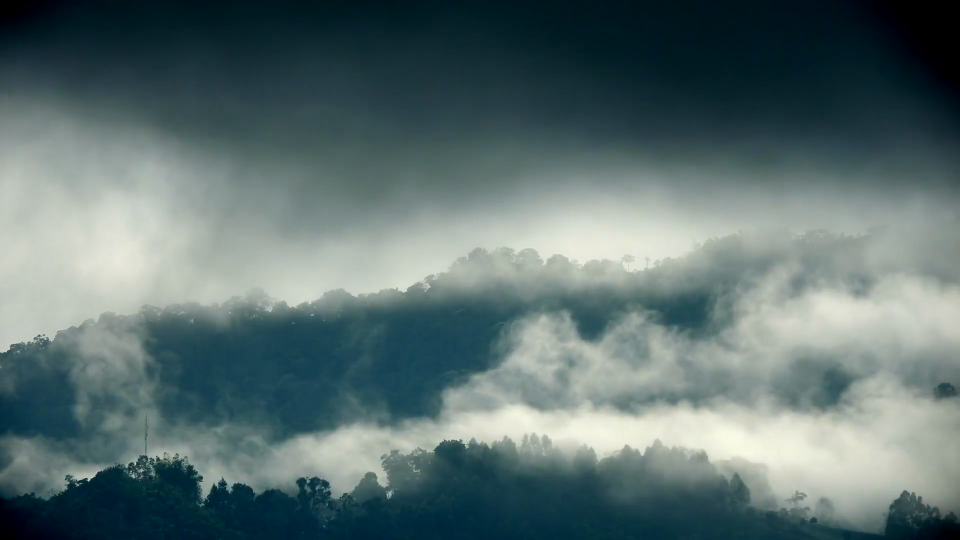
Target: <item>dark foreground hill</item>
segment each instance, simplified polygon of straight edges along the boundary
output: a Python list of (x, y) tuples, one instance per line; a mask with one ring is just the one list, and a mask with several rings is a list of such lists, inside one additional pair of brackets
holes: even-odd
[[(30, 495), (0, 501), (0, 515), (8, 538), (159, 539), (260, 539), (291, 538), (412, 539), (416, 538), (629, 540), (641, 538), (847, 540), (883, 538), (876, 535), (839, 530), (817, 523), (800, 505), (777, 512), (761, 512), (750, 506), (750, 491), (736, 474), (729, 479), (719, 474), (705, 454), (666, 448), (657, 441), (643, 452), (628, 447), (599, 461), (592, 449), (583, 446), (573, 457), (555, 450), (549, 438), (532, 435), (517, 445), (507, 438), (492, 445), (474, 442), (444, 441), (432, 451), (417, 450), (409, 454), (393, 451), (381, 457), (386, 483), (381, 485), (375, 473), (367, 473), (351, 492), (335, 497), (325, 479), (301, 478), (291, 483), (289, 493), (275, 489), (256, 493), (247, 485), (218, 481), (204, 497), (200, 487), (202, 476), (185, 458), (166, 456), (110, 467), (88, 480), (66, 477), (66, 489), (46, 500)], [(930, 509), (906, 495), (891, 506), (887, 538), (951, 538), (960, 530), (954, 520), (935, 519)]]

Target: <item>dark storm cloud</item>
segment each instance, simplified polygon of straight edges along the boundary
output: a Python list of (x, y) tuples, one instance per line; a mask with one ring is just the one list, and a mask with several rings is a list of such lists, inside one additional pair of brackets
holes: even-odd
[(865, 11), (845, 2), (739, 2), (729, 6), (709, 2), (493, 3), (417, 3), (410, 5), (329, 3), (309, 8), (247, 2), (198, 6), (181, 2), (77, 2), (38, 12), (7, 39), (4, 53), (8, 83), (83, 107), (90, 115), (146, 123), (193, 145), (220, 150), (246, 162), (296, 162), (286, 186), (316, 196), (331, 189), (358, 204), (382, 205), (397, 191), (417, 188), (433, 199), (485, 194), (515, 181), (518, 170), (536, 168), (547, 158), (564, 166), (631, 163), (641, 156), (656, 162), (742, 160), (753, 170), (775, 166), (784, 145), (793, 145), (793, 152), (836, 166), (883, 158), (903, 129), (944, 132), (951, 127), (927, 108), (938, 95)]
[[(836, 173), (896, 168), (927, 186), (946, 187), (946, 172), (927, 163), (957, 140), (954, 126), (938, 112), (944, 99), (869, 12), (849, 2), (738, 2), (731, 4), (690, 2), (420, 3), (408, 4), (327, 2), (315, 7), (259, 3), (115, 2), (52, 3), (16, 20), (0, 51), (6, 90), (60, 103), (88, 118), (152, 128), (201, 151), (221, 153), (242, 166), (229, 185), (241, 202), (256, 198), (268, 184), (285, 188), (298, 212), (288, 212), (280, 225), (285, 234), (299, 234), (307, 223), (298, 218), (320, 205), (324, 215), (307, 221), (316, 226), (336, 224), (361, 208), (375, 208), (400, 218), (409, 216), (411, 206), (463, 206), (465, 198), (495, 200), (522, 188), (565, 187), (562, 179), (531, 179), (538, 172), (611, 170), (682, 164), (728, 172), (726, 179), (713, 178), (710, 184), (783, 190), (779, 172), (800, 162)], [(622, 190), (634, 187), (638, 179), (601, 180), (601, 187)], [(863, 187), (865, 180), (848, 173), (845, 182)], [(701, 185), (703, 178), (689, 178), (674, 183)]]
[[(42, 2), (6, 21), (0, 36), (0, 179), (7, 258), (0, 279), (13, 308), (3, 318), (17, 339), (63, 327), (105, 310), (131, 311), (143, 303), (220, 300), (258, 284), (275, 296), (297, 303), (339, 286), (355, 292), (406, 286), (478, 246), (532, 247), (577, 258), (678, 255), (694, 240), (754, 227), (783, 226), (858, 231), (904, 213), (925, 215), (956, 200), (956, 132), (945, 95), (872, 12), (846, 2), (511, 2), (324, 3), (310, 7), (279, 3), (155, 2)], [(53, 310), (65, 317), (52, 327), (29, 321), (49, 321)]]

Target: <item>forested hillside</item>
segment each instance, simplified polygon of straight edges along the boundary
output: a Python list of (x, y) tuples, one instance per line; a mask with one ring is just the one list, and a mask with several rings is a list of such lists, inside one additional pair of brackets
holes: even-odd
[[(876, 507), (855, 527), (822, 491), (809, 501), (801, 490), (773, 493), (762, 465), (743, 460), (711, 463), (705, 452), (653, 445), (642, 452), (627, 447), (601, 457), (590, 447), (560, 449), (547, 437), (528, 436), (518, 445), (506, 438), (492, 445), (448, 439), (431, 451), (377, 447), (385, 477), (367, 472), (343, 498), (313, 470), (339, 474), (367, 467), (342, 439), (324, 443), (335, 432), (361, 441), (373, 426), (408, 444), (427, 421), (449, 433), (455, 413), (468, 414), (516, 406), (542, 412), (582, 412), (584, 405), (638, 419), (648, 410), (707, 411), (772, 407), (770, 415), (824, 417), (871, 405), (872, 396), (921, 408), (922, 418), (954, 419), (956, 388), (941, 379), (954, 373), (950, 358), (935, 355), (927, 363), (908, 347), (894, 359), (852, 330), (833, 340), (825, 326), (812, 333), (794, 321), (833, 317), (832, 312), (770, 311), (814, 300), (830, 306), (889, 298), (901, 269), (882, 260), (884, 231), (853, 237), (823, 233), (732, 236), (708, 241), (680, 259), (637, 264), (633, 257), (581, 264), (556, 255), (544, 261), (534, 250), (475, 250), (449, 268), (406, 289), (356, 295), (337, 289), (312, 302), (290, 306), (258, 290), (217, 305), (144, 306), (137, 314), (106, 314), (70, 329), (13, 345), (0, 356), (0, 484), (5, 522), (30, 537), (95, 538), (684, 538), (868, 538), (881, 527), (892, 538), (948, 538), (957, 533), (956, 518), (906, 491), (887, 508)], [(163, 429), (169, 447), (177, 436), (196, 437), (206, 464), (258, 480), (258, 485), (206, 478), (184, 458), (166, 456), (103, 469), (103, 464), (129, 460), (143, 433), (144, 412)], [(55, 470), (101, 470), (83, 481), (68, 475), (65, 488), (49, 488)], [(902, 393), (862, 394), (893, 372)], [(617, 433), (608, 436), (651, 440), (659, 434)], [(904, 485), (868, 496), (890, 501)], [(796, 340), (785, 349), (758, 346), (766, 341)], [(303, 478), (279, 480), (289, 470), (304, 470)], [(934, 266), (922, 272), (949, 283)], [(295, 454), (277, 453), (281, 444), (294, 445)], [(857, 503), (848, 484), (847, 509)], [(945, 433), (940, 440), (946, 449), (955, 442)], [(233, 439), (229, 428), (248, 429)]]
[[(273, 301), (259, 290), (214, 306), (189, 303), (159, 307), (145, 306), (135, 315), (104, 314), (50, 338), (42, 335), (1, 352), (0, 432), (68, 438), (82, 434), (74, 411), (77, 353), (87, 332), (134, 333), (143, 343), (160, 410), (168, 420), (214, 425), (224, 422), (246, 422), (272, 426), (277, 437), (323, 429), (361, 418), (386, 421), (437, 414), (442, 390), (490, 367), (499, 360), (497, 341), (512, 323), (531, 313), (569, 311), (581, 336), (594, 340), (609, 324), (628, 310), (643, 310), (665, 326), (698, 335), (719, 331), (730, 319), (724, 311), (732, 294), (787, 260), (805, 267), (794, 285), (798, 292), (821, 279), (841, 280), (853, 287), (866, 287), (871, 276), (864, 267), (839, 266), (848, 262), (865, 264), (867, 238), (810, 234), (795, 240), (783, 235), (778, 242), (734, 236), (710, 241), (684, 259), (660, 261), (641, 271), (627, 271), (630, 262), (594, 261), (581, 265), (557, 255), (544, 261), (534, 250), (476, 250), (455, 262), (448, 272), (433, 275), (403, 291), (391, 290), (354, 296), (342, 290), (332, 290), (316, 301), (293, 306)], [(826, 365), (832, 394), (842, 391), (850, 377)], [(112, 404), (99, 403), (91, 409), (108, 409)], [(666, 393), (657, 398), (678, 399)]]

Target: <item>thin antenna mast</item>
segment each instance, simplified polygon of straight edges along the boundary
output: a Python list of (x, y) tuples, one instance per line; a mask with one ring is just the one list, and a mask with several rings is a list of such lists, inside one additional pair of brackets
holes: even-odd
[(147, 456), (147, 450), (148, 428), (148, 415), (145, 414), (145, 420), (144, 441), (144, 456)]

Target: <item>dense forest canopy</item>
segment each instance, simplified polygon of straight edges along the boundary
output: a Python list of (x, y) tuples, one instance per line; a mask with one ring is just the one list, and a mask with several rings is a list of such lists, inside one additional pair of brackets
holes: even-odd
[[(812, 512), (840, 527), (915, 531), (942, 519), (930, 509), (907, 529), (883, 521), (884, 506), (905, 486), (895, 475), (862, 498), (838, 493), (836, 511), (825, 479), (809, 503), (795, 498), (775, 521), (765, 521), (799, 485), (770, 484), (758, 457), (776, 456), (769, 439), (813, 441), (807, 418), (821, 418), (837, 427), (816, 437), (834, 437), (857, 422), (889, 422), (892, 403), (914, 419), (910, 449), (936, 447), (947, 455), (958, 443), (950, 431), (960, 417), (951, 380), (960, 378), (948, 321), (956, 294), (954, 276), (924, 258), (912, 262), (916, 278), (887, 256), (885, 230), (857, 236), (812, 233), (742, 234), (707, 241), (682, 258), (639, 263), (632, 256), (580, 264), (557, 254), (544, 260), (534, 249), (475, 250), (407, 289), (355, 295), (334, 289), (317, 300), (292, 307), (257, 290), (218, 305), (144, 306), (136, 315), (105, 313), (78, 326), (10, 346), (0, 359), (0, 488), (9, 497), (25, 492), (56, 493), (64, 474), (95, 474), (90, 481), (68, 480), (67, 489), (47, 500), (20, 497), (16, 505), (32, 517), (82, 511), (100, 497), (136, 501), (136, 527), (147, 527), (145, 500), (163, 500), (178, 517), (168, 526), (257, 538), (275, 525), (236, 522), (240, 504), (256, 504), (255, 517), (318, 533), (413, 536), (426, 520), (443, 529), (459, 512), (489, 534), (523, 537), (557, 536), (558, 531), (581, 530), (576, 537), (675, 537), (666, 531), (682, 523), (694, 537), (721, 521), (746, 538), (778, 534), (803, 538)], [(703, 454), (664, 453), (683, 464), (676, 473), (702, 483), (666, 496), (642, 463), (655, 463), (659, 445), (641, 454), (628, 448), (600, 461), (592, 449), (561, 466), (548, 439), (525, 439), (526, 451), (505, 440), (492, 446), (444, 442), (433, 453), (389, 454), (384, 458), (385, 486), (368, 474), (371, 453), (396, 444), (411, 448), (483, 425), (485, 439), (508, 424), (513, 435), (535, 422), (582, 418), (596, 430), (645, 429), (641, 437), (665, 436), (675, 412), (683, 422), (698, 421), (696, 445), (709, 449), (728, 439), (717, 419), (729, 413), (766, 426), (750, 459), (724, 459), (710, 465)], [(182, 466), (179, 457), (96, 471), (143, 448), (143, 415), (149, 413), (154, 444), (199, 458), (203, 468), (256, 485), (261, 494), (243, 484), (214, 484), (203, 504), (167, 485), (163, 471)], [(947, 507), (957, 505), (955, 469), (937, 472), (945, 457), (924, 449), (930, 465), (916, 481)], [(306, 479), (297, 496), (285, 495), (298, 468), (321, 472), (343, 491), (354, 482), (353, 503), (323, 495), (309, 504), (300, 499), (332, 484)], [(926, 334), (906, 340), (905, 295), (927, 304)], [(857, 476), (855, 452), (872, 452), (893, 466), (903, 463), (883, 453), (883, 439), (869, 439), (844, 454), (849, 474)], [(641, 504), (626, 503), (645, 489), (654, 490)], [(380, 507), (364, 494), (391, 493)], [(556, 446), (574, 449), (579, 443), (566, 436)], [(422, 454), (434, 465), (412, 465)], [(132, 534), (121, 527), (103, 537)], [(946, 431), (924, 429), (937, 421)]]
[[(141, 456), (137, 461), (104, 469), (88, 480), (67, 475), (65, 489), (46, 500), (31, 494), (1, 502), (0, 514), (15, 533), (39, 537), (78, 538), (196, 538), (200, 539), (345, 538), (554, 538), (599, 539), (660, 538), (721, 538), (866, 539), (880, 537), (833, 528), (832, 502), (821, 498), (813, 511), (805, 504), (806, 494), (797, 490), (778, 511), (761, 512), (751, 505), (751, 492), (737, 473), (728, 478), (720, 474), (704, 453), (666, 447), (658, 440), (643, 451), (626, 446), (615, 454), (598, 460), (595, 450), (583, 445), (572, 456), (557, 450), (549, 437), (530, 434), (518, 445), (507, 437), (493, 444), (445, 440), (432, 451), (416, 450), (408, 454), (394, 450), (380, 457), (386, 482), (382, 486), (376, 473), (367, 472), (352, 490), (336, 496), (325, 479), (300, 477), (285, 491), (270, 489), (257, 493), (247, 485), (219, 479), (203, 497), (200, 474), (186, 457), (164, 455), (161, 459)], [(923, 504), (922, 497), (905, 492), (890, 507), (885, 532), (888, 539), (950, 538), (960, 534), (956, 516)]]

